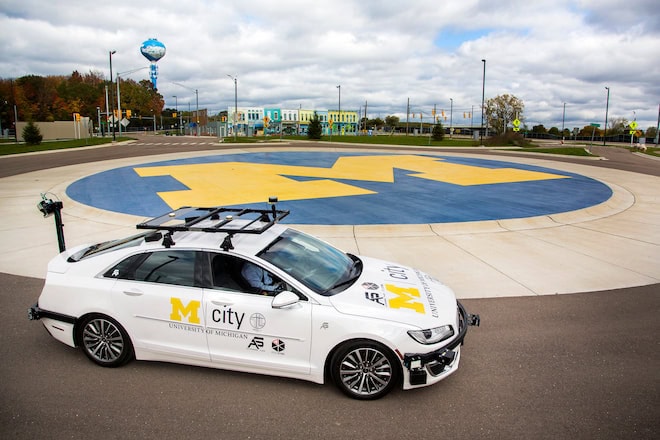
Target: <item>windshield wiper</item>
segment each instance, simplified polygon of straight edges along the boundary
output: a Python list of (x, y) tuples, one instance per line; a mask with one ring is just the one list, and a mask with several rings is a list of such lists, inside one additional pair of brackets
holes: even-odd
[(353, 255), (348, 254), (354, 262), (348, 272), (348, 278), (344, 280), (337, 283), (330, 288), (324, 291), (324, 294), (326, 294), (341, 287), (345, 285), (349, 285), (353, 283), (360, 277), (362, 270), (362, 261), (358, 258)]

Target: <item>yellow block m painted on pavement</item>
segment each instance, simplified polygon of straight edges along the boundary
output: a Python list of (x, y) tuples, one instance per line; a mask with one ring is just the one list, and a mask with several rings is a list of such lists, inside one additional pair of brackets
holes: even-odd
[[(158, 192), (159, 196), (172, 208), (183, 206), (228, 206), (262, 202), (265, 194), (277, 194), (280, 200), (297, 200), (374, 194), (371, 190), (338, 181), (342, 180), (395, 183), (394, 169), (411, 171), (410, 176), (418, 178), (464, 186), (518, 182), (568, 178), (562, 175), (511, 168), (492, 168), (450, 163), (436, 157), (409, 155), (378, 155), (374, 156), (352, 156), (340, 157), (331, 168), (241, 162), (226, 162), (135, 168), (136, 173), (142, 177), (170, 175), (190, 189), (178, 191)], [(315, 180), (301, 181), (293, 177), (311, 178)]]

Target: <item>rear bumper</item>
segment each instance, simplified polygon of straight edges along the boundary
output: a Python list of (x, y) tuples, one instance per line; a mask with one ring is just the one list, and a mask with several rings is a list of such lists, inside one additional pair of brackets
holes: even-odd
[(405, 353), (403, 362), (409, 382), (405, 388), (428, 385), (437, 382), (452, 373), (458, 368), (458, 364), (460, 357), (460, 347), (463, 343), (465, 337), (469, 326), (479, 326), (480, 322), (480, 315), (472, 315), (467, 312), (460, 302), (457, 302), (457, 308), (459, 329), (457, 337), (445, 346), (428, 353)]

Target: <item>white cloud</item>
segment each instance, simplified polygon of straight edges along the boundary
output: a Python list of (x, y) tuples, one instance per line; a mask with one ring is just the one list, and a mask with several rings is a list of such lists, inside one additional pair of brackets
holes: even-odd
[[(641, 127), (655, 126), (660, 94), (660, 66), (655, 55), (660, 44), (660, 14), (654, 0), (562, 0), (510, 1), (474, 0), (435, 2), (422, 0), (369, 2), (354, 0), (311, 2), (304, 0), (221, 2), (204, 0), (147, 2), (143, 0), (90, 6), (72, 1), (10, 0), (0, 5), (0, 47), (0, 77), (15, 77), (29, 74), (44, 75), (96, 70), (108, 74), (108, 50), (116, 50), (112, 68), (121, 73), (148, 64), (138, 51), (142, 41), (155, 37), (165, 44), (168, 52), (160, 62), (159, 89), (170, 107), (176, 94), (180, 107), (196, 97), (189, 89), (198, 89), (200, 105), (215, 113), (233, 104), (234, 90), (229, 74), (238, 76), (239, 105), (279, 105), (286, 107), (336, 108), (338, 101), (337, 85), (341, 84), (342, 108), (358, 108), (368, 102), (370, 116), (404, 115), (408, 97), (412, 107), (429, 115), (433, 106), (448, 110), (451, 97), (457, 115), (480, 105), (483, 67), (481, 59), (486, 59), (486, 98), (507, 92), (524, 99), (526, 120), (547, 126), (560, 126), (565, 101), (567, 126), (581, 126), (604, 118), (606, 86), (610, 87), (610, 116), (631, 118), (634, 110)], [(133, 79), (147, 78), (146, 70), (129, 75)]]

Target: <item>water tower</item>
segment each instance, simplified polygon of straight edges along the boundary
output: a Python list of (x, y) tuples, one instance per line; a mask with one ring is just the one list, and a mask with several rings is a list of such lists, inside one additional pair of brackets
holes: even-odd
[(165, 45), (154, 38), (152, 38), (143, 42), (140, 50), (143, 56), (149, 60), (151, 64), (150, 69), (150, 77), (155, 91), (157, 88), (157, 83), (158, 69), (156, 63), (165, 55), (166, 51)]

